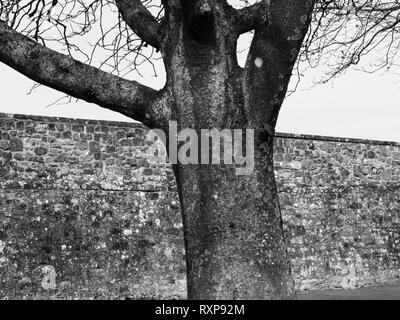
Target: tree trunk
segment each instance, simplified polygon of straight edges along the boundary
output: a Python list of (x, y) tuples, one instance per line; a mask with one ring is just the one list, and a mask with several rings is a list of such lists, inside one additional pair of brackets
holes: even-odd
[[(254, 171), (247, 175), (236, 175), (236, 164), (224, 164), (224, 153), (220, 154), (221, 164), (175, 164), (174, 170), (179, 192), (183, 220), (186, 251), (188, 294), (188, 299), (290, 299), (295, 297), (294, 286), (290, 271), (290, 266), (283, 234), (282, 223), (273, 166), (273, 131), (253, 127), (244, 113), (242, 89), (236, 86), (238, 82), (228, 78), (233, 77), (230, 72), (216, 74), (206, 68), (191, 77), (189, 83), (182, 80), (174, 93), (175, 100), (174, 117), (177, 121), (179, 130), (189, 128), (194, 129), (200, 138), (202, 129), (232, 130), (241, 128), (243, 136), (246, 129), (254, 129)], [(205, 150), (199, 150), (198, 161), (200, 162), (201, 154)], [(274, 128), (274, 123), (267, 123), (268, 128)], [(221, 150), (224, 143), (221, 138)]]
[[(273, 167), (273, 131), (255, 126), (245, 112), (244, 93), (242, 82), (243, 76), (241, 71), (235, 64), (211, 55), (202, 55), (202, 48), (197, 47), (196, 53), (186, 51), (186, 64), (173, 68), (175, 77), (173, 95), (175, 101), (172, 118), (177, 120), (179, 130), (190, 128), (195, 130), (200, 138), (202, 129), (232, 130), (241, 128), (242, 132), (248, 129), (254, 129), (254, 171), (247, 175), (236, 175), (236, 166), (232, 164), (223, 164), (224, 154), (220, 154), (222, 164), (175, 164), (174, 170), (179, 192), (183, 220), (186, 251), (188, 294), (188, 299), (290, 299), (295, 297), (294, 287), (283, 233), (281, 216)], [(275, 128), (274, 118), (266, 124), (266, 128)], [(204, 150), (199, 150), (199, 161)], [(208, 61), (201, 61), (205, 56)], [(226, 54), (225, 59), (230, 60)]]
[(290, 265), (284, 240), (281, 216), (273, 169), (272, 148), (272, 136), (268, 141), (255, 147), (255, 170), (250, 176), (236, 176), (234, 166), (216, 165), (175, 165), (175, 173), (177, 180), (184, 226), (184, 234), (186, 250), (188, 294), (188, 299), (288, 299), (295, 298), (294, 286), (290, 271)]

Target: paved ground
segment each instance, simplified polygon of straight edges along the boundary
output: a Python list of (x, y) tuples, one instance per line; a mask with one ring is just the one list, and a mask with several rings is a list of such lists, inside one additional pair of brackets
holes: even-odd
[(299, 293), (297, 296), (298, 300), (400, 300), (400, 286), (396, 287), (384, 287), (368, 288), (364, 288), (349, 290), (333, 290), (315, 291)]

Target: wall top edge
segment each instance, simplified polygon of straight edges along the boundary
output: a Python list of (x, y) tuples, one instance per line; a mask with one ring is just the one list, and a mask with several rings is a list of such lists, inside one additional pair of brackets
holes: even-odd
[[(55, 117), (36, 115), (17, 114), (5, 113), (0, 113), (0, 119), (27, 120), (41, 122), (47, 122), (70, 123), (90, 125), (113, 126), (136, 127), (146, 128), (141, 122), (131, 122), (115, 121), (103, 120), (85, 119), (77, 118)], [(324, 141), (332, 142), (351, 143), (374, 145), (400, 146), (400, 142), (378, 140), (357, 138), (336, 137), (332, 136), (325, 136), (306, 134), (285, 133), (278, 132), (274, 135), (277, 138), (294, 139), (301, 140)]]
[(0, 119), (5, 118), (11, 120), (28, 120), (40, 122), (46, 122), (69, 123), (90, 125), (115, 126), (136, 127), (146, 127), (142, 123), (138, 122), (132, 122), (113, 121), (101, 120), (87, 119), (75, 118), (57, 117), (53, 117), (38, 115), (17, 114), (5, 113), (0, 113)]
[(360, 144), (375, 145), (400, 146), (400, 142), (391, 141), (377, 140), (370, 139), (354, 138), (339, 137), (329, 136), (323, 136), (307, 134), (282, 133), (277, 132), (275, 135), (276, 138), (282, 138), (291, 139), (304, 140), (321, 141), (334, 142), (345, 143)]

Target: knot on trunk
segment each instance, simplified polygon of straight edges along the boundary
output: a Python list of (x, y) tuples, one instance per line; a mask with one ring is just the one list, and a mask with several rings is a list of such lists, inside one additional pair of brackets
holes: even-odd
[(275, 130), (272, 126), (268, 125), (265, 125), (265, 127), (260, 129), (256, 130), (257, 134), (257, 138), (258, 144), (263, 144), (267, 143), (268, 144), (272, 144), (273, 140), (275, 136)]
[(212, 10), (208, 0), (200, 0), (198, 6), (198, 11), (199, 15), (207, 15), (211, 14)]

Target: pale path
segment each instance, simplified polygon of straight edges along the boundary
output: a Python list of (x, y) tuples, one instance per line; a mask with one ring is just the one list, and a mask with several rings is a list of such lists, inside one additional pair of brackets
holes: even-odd
[(400, 285), (395, 287), (384, 287), (366, 288), (362, 288), (350, 290), (342, 290), (344, 289), (333, 290), (315, 291), (300, 293), (297, 294), (298, 300), (400, 300)]

